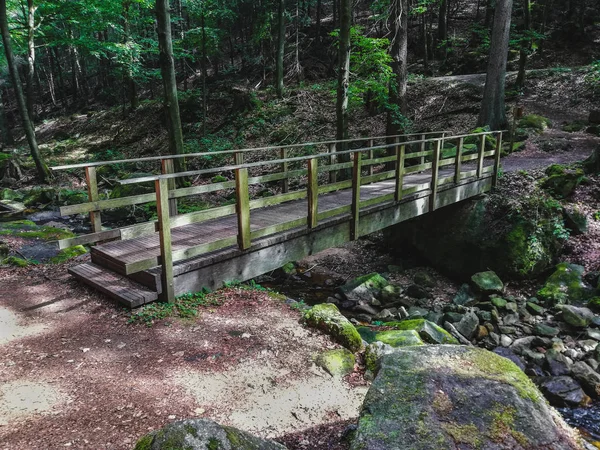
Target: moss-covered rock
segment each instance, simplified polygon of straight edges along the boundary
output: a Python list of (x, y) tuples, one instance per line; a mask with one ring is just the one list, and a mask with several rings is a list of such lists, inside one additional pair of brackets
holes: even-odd
[(552, 305), (568, 303), (581, 303), (591, 298), (594, 290), (583, 281), (584, 267), (578, 265), (566, 263), (561, 263), (556, 266), (556, 270), (547, 280), (543, 287), (538, 291), (537, 296), (542, 300)]
[(0, 235), (8, 235), (28, 239), (56, 240), (74, 237), (74, 234), (68, 230), (60, 228), (45, 226), (40, 226), (29, 220), (17, 220), (19, 221), (4, 222), (0, 222)]
[(542, 116), (532, 114), (524, 116), (520, 119), (519, 123), (519, 127), (523, 128), (532, 129), (538, 132), (542, 132), (553, 126), (550, 120)]
[(50, 187), (35, 187), (24, 193), (23, 204), (28, 207), (37, 207), (53, 203), (57, 200), (57, 189)]
[(568, 207), (570, 208), (565, 208), (564, 212), (565, 224), (568, 229), (572, 231), (570, 232), (575, 235), (579, 235), (584, 234), (588, 232), (588, 221), (587, 217), (579, 208), (575, 207)]
[(413, 330), (417, 332), (423, 341), (432, 344), (458, 344), (458, 341), (448, 332), (434, 323), (424, 319), (411, 319), (398, 322), (389, 322), (384, 324), (387, 326), (391, 326), (398, 330), (402, 330), (406, 331)]
[(210, 420), (204, 419), (189, 419), (172, 423), (157, 431), (152, 432), (138, 440), (134, 450), (286, 450), (284, 446), (273, 441), (262, 439), (232, 427), (222, 426)]
[(346, 349), (335, 349), (326, 351), (318, 355), (315, 359), (316, 364), (321, 367), (334, 377), (342, 377), (352, 372), (356, 361), (353, 353)]
[(574, 170), (564, 170), (563, 173), (553, 173), (541, 181), (542, 188), (546, 190), (555, 197), (561, 199), (568, 198), (582, 182), (586, 180), (584, 172), (581, 168)]
[(592, 323), (594, 319), (594, 314), (590, 309), (583, 307), (578, 307), (571, 305), (563, 305), (561, 308), (562, 316), (563, 320), (570, 325), (575, 327), (582, 328), (586, 327)]
[(341, 293), (347, 298), (345, 299), (358, 303), (366, 303), (370, 304), (375, 299), (380, 296), (382, 290), (390, 284), (384, 277), (377, 273), (372, 273), (357, 278), (339, 288)]
[(351, 445), (351, 450), (379, 449), (392, 450), (417, 450), (466, 448), (491, 449), (581, 449), (575, 434), (547, 404), (538, 390), (524, 373), (509, 360), (480, 348), (442, 345), (444, 346), (405, 347), (381, 358), (376, 377), (366, 396), (356, 433)]
[(2, 264), (17, 267), (26, 267), (30, 264), (29, 263), (28, 261), (22, 258), (15, 256), (10, 256), (2, 260)]
[(600, 297), (594, 297), (588, 301), (587, 306), (588, 308), (597, 313), (600, 313)]
[(54, 264), (60, 264), (65, 262), (78, 256), (83, 255), (87, 253), (87, 249), (81, 245), (70, 247), (62, 250), (54, 257), (49, 260), (49, 263)]
[(470, 278), (476, 290), (477, 291), (483, 294), (501, 294), (504, 288), (504, 284), (495, 272), (491, 271), (484, 272), (480, 272), (475, 274)]
[(304, 323), (307, 325), (321, 330), (332, 336), (337, 342), (353, 352), (359, 351), (362, 347), (362, 340), (360, 335), (352, 323), (340, 313), (337, 307), (333, 304), (320, 304), (315, 306), (306, 312), (303, 317)]
[(407, 346), (424, 345), (424, 343), (419, 334), (416, 330), (391, 330), (379, 332), (375, 336), (375, 340), (389, 345), (395, 348)]
[(0, 188), (0, 200), (5, 200), (22, 201), (24, 197), (23, 194), (17, 191), (7, 188)]

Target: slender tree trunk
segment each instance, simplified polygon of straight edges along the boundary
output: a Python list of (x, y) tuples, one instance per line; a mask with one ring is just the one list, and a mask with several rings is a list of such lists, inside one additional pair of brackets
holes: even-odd
[(9, 30), (6, 9), (6, 0), (0, 0), (0, 30), (1, 34), (10, 75), (14, 90), (19, 112), (22, 118), (24, 130), (39, 176), (44, 182), (48, 182), (51, 177), (50, 172), (41, 155), (37, 144), (34, 126), (29, 116), (13, 52)]
[(487, 0), (486, 5), (486, 13), (484, 23), (484, 27), (488, 28), (492, 22), (492, 18), (494, 14), (494, 4), (495, 0)]
[(207, 86), (207, 50), (206, 39), (205, 16), (203, 12), (201, 19), (202, 35), (202, 69), (201, 67), (202, 75), (202, 88), (203, 100), (202, 133), (204, 137), (206, 135), (207, 119), (207, 101), (208, 97)]
[(517, 74), (516, 85), (517, 89), (521, 89), (524, 85), (525, 81), (527, 60), (531, 49), (531, 39), (528, 34), (531, 29), (531, 4), (530, 0), (523, 0), (524, 16), (524, 31), (523, 29), (524, 36), (521, 43), (518, 76)]
[[(169, 145), (171, 154), (184, 154), (183, 137), (178, 100), (177, 87), (173, 54), (170, 16), (168, 0), (156, 0), (156, 9), (158, 28), (158, 36), (161, 72), (163, 81), (165, 107), (168, 119)], [(175, 159), (175, 166), (177, 171), (183, 170), (184, 165), (180, 159)]]
[(490, 50), (484, 94), (478, 122), (480, 126), (488, 125), (491, 130), (499, 130), (507, 124), (505, 105), (505, 81), (512, 8), (513, 0), (497, 0)]
[(8, 123), (8, 119), (7, 118), (5, 105), (2, 93), (4, 92), (0, 91), (0, 130), (2, 134), (2, 139), (5, 146), (10, 146), (14, 144), (14, 138), (12, 134), (11, 128)]
[(321, 41), (321, 25), (322, 5), (322, 0), (317, 0), (316, 9), (316, 26), (317, 42), (320, 43)]
[(52, 53), (54, 56), (50, 61), (56, 61), (56, 69), (58, 76), (59, 90), (60, 94), (60, 98), (63, 108), (67, 109), (67, 96), (64, 79), (63, 74), (62, 67), (60, 63), (60, 58), (58, 50), (55, 46)]
[(37, 8), (33, 5), (33, 0), (27, 0), (27, 60), (26, 83), (26, 99), (27, 109), (31, 120), (35, 120), (34, 100), (35, 96), (34, 91), (35, 63), (35, 44), (34, 40), (35, 28), (35, 12)]
[[(351, 4), (352, 0), (340, 0), (340, 24), (339, 43), (338, 66), (338, 80), (336, 110), (336, 140), (343, 140), (348, 139), (348, 95), (350, 68), (350, 54), (351, 50), (350, 39), (351, 18), (352, 13)], [(337, 146), (337, 151), (342, 151), (347, 148), (347, 144), (341, 144)], [(339, 161), (350, 161), (349, 155), (343, 155)], [(342, 178), (347, 178), (350, 171), (346, 171), (342, 174)]]
[(440, 56), (444, 61), (446, 58), (447, 42), (447, 26), (448, 4), (448, 0), (441, 0), (439, 8), (438, 21), (438, 41)]
[(422, 13), (422, 27), (423, 53), (423, 60), (424, 72), (427, 74), (429, 70), (428, 46), (428, 38), (426, 18), (426, 13)]
[(284, 86), (284, 63), (285, 43), (286, 35), (285, 12), (285, 0), (279, 0), (278, 13), (278, 41), (276, 61), (276, 91), (279, 98), (283, 98)]

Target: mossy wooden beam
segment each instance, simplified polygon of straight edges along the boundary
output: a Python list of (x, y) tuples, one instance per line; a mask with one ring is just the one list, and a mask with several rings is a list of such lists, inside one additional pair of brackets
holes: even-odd
[(307, 190), (308, 200), (308, 209), (307, 224), (310, 229), (317, 227), (318, 217), (318, 197), (319, 193), (318, 178), (318, 160), (316, 158), (308, 160), (308, 186)]
[(227, 206), (218, 207), (201, 211), (198, 211), (177, 216), (171, 219), (171, 228), (175, 228), (195, 223), (199, 223), (210, 220), (222, 217), (236, 213), (236, 205), (225, 205)]
[(390, 179), (393, 179), (395, 176), (395, 170), (391, 170), (393, 171), (389, 171), (383, 172), (373, 175), (366, 176), (361, 178), (361, 184), (363, 185), (370, 184), (375, 182), (382, 181)]
[(496, 187), (498, 180), (500, 168), (500, 164), (502, 149), (502, 145), (503, 133), (499, 131), (496, 141), (496, 146), (494, 158), (494, 164), (492, 184), (493, 187)]
[[(168, 187), (169, 191), (169, 211), (171, 217), (177, 216), (178, 212), (178, 204), (177, 199), (170, 194), (176, 190), (176, 179), (169, 179)], [(171, 174), (175, 173), (174, 164), (173, 159), (162, 159), (161, 162), (161, 174)]]
[[(372, 148), (374, 145), (374, 140), (370, 139), (368, 142), (367, 146), (371, 148), (368, 152), (368, 159), (370, 163), (369, 165), (368, 163), (368, 172), (369, 176), (372, 176), (373, 174), (374, 169), (373, 165), (374, 155), (374, 151)], [(363, 162), (363, 165), (367, 165), (366, 162)]]
[(318, 214), (318, 220), (321, 221), (339, 215), (346, 214), (351, 212), (351, 205), (346, 205), (344, 206), (338, 207), (333, 209), (322, 212)]
[(108, 240), (117, 239), (121, 237), (121, 229), (114, 229), (112, 230), (107, 230), (96, 233), (92, 233), (72, 238), (64, 239), (57, 241), (58, 247), (60, 250), (71, 247), (78, 245), (86, 245)]
[(464, 142), (464, 138), (460, 137), (458, 141), (457, 148), (457, 152), (455, 160), (455, 171), (454, 182), (457, 183), (459, 182), (461, 178), (462, 164), (462, 157)]
[[(97, 180), (96, 167), (85, 167), (85, 172), (87, 185), (89, 202), (97, 202), (99, 199)], [(99, 210), (94, 210), (90, 212), (90, 216), (91, 228), (93, 233), (98, 233), (102, 231), (101, 218), (101, 214)]]
[(483, 163), (485, 150), (486, 140), (487, 135), (483, 135), (482, 137), (481, 135), (481, 141), (478, 154), (477, 163), (477, 178), (481, 177), (483, 169)]
[(405, 145), (401, 145), (396, 147), (396, 159), (395, 186), (395, 201), (400, 201), (403, 197), (403, 191), (405, 164), (405, 153), (406, 149)]
[(435, 149), (432, 164), (431, 192), (430, 203), (429, 202), (430, 211), (434, 211), (436, 204), (438, 187), (439, 169), (440, 156), (441, 152), (441, 141), (437, 141)]
[(245, 168), (235, 169), (236, 187), (236, 207), (238, 226), (238, 244), (241, 250), (246, 250), (251, 246), (250, 227), (249, 189), (248, 186), (248, 169)]
[(168, 180), (164, 179), (155, 181), (156, 189), (157, 211), (159, 227), (160, 245), (160, 258), (162, 274), (161, 278), (163, 291), (162, 293), (163, 299), (170, 303), (175, 302), (173, 274), (173, 260), (171, 236), (171, 230), (169, 204), (169, 195), (168, 197), (169, 187)]
[[(286, 177), (282, 179), (282, 193), (287, 193), (289, 190), (289, 179), (290, 178)], [(288, 149), (284, 147), (280, 151), (280, 158), (284, 160), (288, 158)], [(284, 162), (282, 163), (281, 164), (281, 171), (284, 173), (288, 173), (289, 163), (285, 162)]]
[(361, 182), (361, 171), (362, 169), (360, 153), (354, 153), (353, 162), (352, 185), (352, 202), (351, 207), (352, 219), (350, 227), (350, 239), (355, 240), (359, 238), (358, 230), (360, 218), (360, 204)]
[(251, 236), (252, 240), (257, 239), (274, 234), (286, 231), (295, 228), (302, 227), (306, 226), (306, 218), (302, 218), (266, 227), (256, 230), (252, 231)]
[(285, 194), (281, 194), (269, 197), (266, 197), (250, 201), (249, 206), (251, 210), (269, 206), (273, 206), (279, 204), (290, 201), (306, 198), (307, 194), (307, 190), (297, 191), (289, 192)]
[(339, 182), (332, 184), (328, 184), (323, 186), (319, 186), (319, 194), (327, 193), (329, 192), (336, 191), (349, 188), (352, 186), (352, 180), (347, 180), (345, 181)]
[(104, 200), (74, 205), (69, 205), (61, 207), (60, 210), (61, 216), (65, 216), (77, 214), (82, 214), (91, 212), (117, 208), (155, 201), (156, 197), (154, 193), (147, 194)]

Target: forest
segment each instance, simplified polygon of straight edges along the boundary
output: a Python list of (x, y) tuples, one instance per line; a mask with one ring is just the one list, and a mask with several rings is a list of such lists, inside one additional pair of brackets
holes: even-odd
[(593, 450), (600, 445), (600, 2), (587, 0), (0, 0), (0, 448), (39, 449), (333, 449), (554, 449)]

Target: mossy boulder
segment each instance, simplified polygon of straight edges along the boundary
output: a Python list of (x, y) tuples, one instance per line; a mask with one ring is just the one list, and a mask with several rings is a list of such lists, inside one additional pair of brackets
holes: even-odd
[(570, 170), (563, 169), (561, 173), (554, 171), (546, 178), (541, 181), (542, 188), (548, 191), (553, 196), (560, 199), (568, 198), (580, 184), (586, 181), (585, 173), (582, 169)]
[(3, 235), (15, 236), (20, 238), (29, 239), (54, 240), (64, 239), (74, 237), (74, 235), (71, 231), (61, 228), (46, 226), (40, 226), (29, 220), (16, 220), (18, 221), (0, 222), (0, 236)]
[(70, 247), (62, 250), (55, 256), (50, 259), (49, 262), (51, 264), (60, 264), (77, 257), (83, 255), (87, 253), (87, 249), (81, 245)]
[(557, 265), (555, 271), (547, 280), (543, 287), (538, 291), (537, 296), (542, 300), (552, 305), (570, 303), (581, 303), (591, 298), (593, 294), (593, 289), (583, 281), (584, 270), (583, 266), (564, 262)]
[(424, 345), (424, 343), (419, 334), (416, 330), (391, 330), (379, 332), (375, 336), (375, 340), (389, 345), (395, 348), (407, 346)]
[(555, 411), (551, 409), (533, 383), (514, 363), (507, 359), (480, 348), (445, 345), (441, 346), (405, 347), (381, 358), (376, 377), (365, 398), (356, 433), (350, 446), (351, 450), (377, 449), (394, 450), (412, 450), (469, 448), (484, 449), (545, 449), (578, 450), (582, 449), (574, 431), (569, 428)]
[(51, 187), (35, 187), (25, 192), (23, 199), (23, 204), (28, 207), (37, 207), (49, 204), (56, 202), (58, 194), (56, 189)]
[(4, 200), (21, 201), (23, 200), (24, 196), (21, 192), (17, 191), (7, 188), (0, 188), (0, 200)]
[(149, 433), (140, 439), (133, 450), (245, 450), (286, 450), (284, 446), (273, 441), (262, 439), (232, 427), (222, 426), (210, 420), (204, 419), (189, 419), (171, 423), (160, 430)]
[(491, 295), (492, 294), (502, 294), (504, 288), (504, 284), (495, 272), (491, 271), (487, 271), (485, 272), (481, 272), (474, 274), (471, 278), (475, 290), (483, 294)]
[(430, 344), (458, 344), (458, 341), (448, 332), (434, 323), (422, 318), (420, 319), (413, 319), (396, 322), (389, 322), (384, 324), (394, 328), (397, 330), (401, 330), (408, 331), (413, 330), (418, 333), (422, 340)]
[(570, 230), (572, 234), (577, 235), (586, 234), (588, 231), (588, 220), (586, 215), (579, 208), (575, 207), (568, 207), (570, 208), (565, 208), (564, 212), (565, 226)]
[(573, 306), (574, 305), (563, 305), (561, 308), (562, 316), (563, 320), (570, 325), (575, 327), (582, 328), (589, 326), (594, 320), (595, 315), (589, 308)]
[(390, 284), (384, 277), (377, 273), (372, 273), (357, 278), (339, 288), (342, 295), (348, 300), (357, 303), (372, 303), (376, 298), (380, 296), (382, 290)]
[(491, 270), (504, 280), (537, 277), (553, 266), (564, 245), (564, 240), (555, 234), (556, 224), (563, 224), (562, 206), (542, 190), (533, 195), (521, 196), (515, 198), (499, 193), (484, 195), (446, 207), (386, 229), (384, 235), (389, 249), (400, 252), (414, 251), (436, 269), (455, 278), (467, 280), (475, 273)]
[(335, 349), (326, 351), (318, 355), (315, 359), (315, 363), (329, 373), (332, 377), (342, 377), (352, 372), (356, 361), (353, 353), (346, 349)]
[(87, 192), (81, 190), (61, 189), (58, 193), (58, 203), (65, 205), (72, 205), (86, 203), (90, 200)]
[(589, 309), (597, 313), (600, 313), (600, 297), (594, 297), (588, 301), (587, 306)]
[[(110, 198), (117, 198), (133, 196), (145, 194), (155, 192), (155, 187), (154, 182), (146, 182), (142, 183), (128, 184), (125, 185), (119, 184), (114, 187), (111, 193)], [(146, 177), (151, 176), (155, 176), (155, 174), (149, 173), (134, 173), (126, 176), (122, 179), (132, 179)]]
[(356, 352), (362, 348), (362, 338), (352, 323), (340, 313), (337, 307), (333, 304), (320, 304), (315, 306), (306, 312), (303, 317), (304, 323), (309, 326), (323, 331), (330, 335), (339, 343), (351, 351)]
[(2, 260), (1, 264), (16, 267), (26, 267), (30, 264), (29, 263), (28, 261), (22, 258), (15, 256), (10, 256)]
[(531, 114), (525, 116), (521, 118), (518, 124), (520, 128), (532, 129), (536, 131), (541, 133), (547, 129), (553, 127), (551, 121), (547, 118), (535, 114)]

